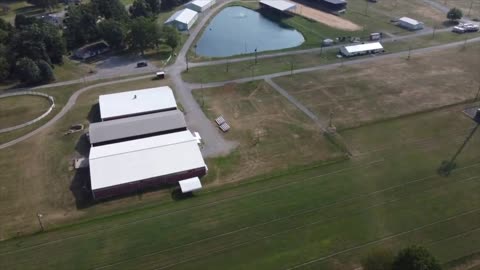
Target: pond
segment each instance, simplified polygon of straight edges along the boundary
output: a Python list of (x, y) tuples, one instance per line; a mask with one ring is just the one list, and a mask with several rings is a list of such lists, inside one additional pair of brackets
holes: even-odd
[(196, 45), (196, 54), (201, 56), (212, 57), (225, 57), (248, 53), (253, 53), (256, 48), (258, 52), (271, 50), (275, 50), (295, 47), (300, 45), (305, 41), (303, 35), (295, 29), (285, 27), (276, 22), (253, 10), (238, 6), (228, 7), (218, 13), (205, 29), (203, 34)]

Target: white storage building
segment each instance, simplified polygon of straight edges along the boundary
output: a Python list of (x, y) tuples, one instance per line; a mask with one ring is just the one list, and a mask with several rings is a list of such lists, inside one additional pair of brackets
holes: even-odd
[[(187, 130), (163, 135), (92, 147), (89, 158), (92, 194), (95, 199), (101, 199), (135, 192), (157, 187), (164, 184), (175, 184), (182, 180), (193, 179), (199, 182), (198, 178), (204, 176), (208, 170), (204, 161), (195, 137)], [(198, 183), (191, 188), (198, 189)]]
[(185, 31), (190, 29), (198, 18), (198, 12), (195, 11), (187, 8), (178, 11), (174, 13), (171, 17), (166, 20), (164, 24), (171, 25), (175, 27), (180, 31)]
[(296, 4), (292, 2), (283, 0), (261, 0), (260, 3), (261, 6), (271, 8), (282, 12), (293, 11), (296, 9)]
[(373, 54), (377, 53), (384, 52), (384, 49), (382, 45), (378, 42), (373, 42), (375, 43), (357, 44), (359, 45), (344, 46), (340, 48), (340, 53), (344, 56), (349, 57), (353, 56), (369, 54)]
[(164, 85), (163, 87), (151, 88), (139, 90), (123, 92), (113, 94), (103, 95), (99, 96), (100, 116), (103, 121), (148, 114), (172, 110), (177, 110), (177, 105), (171, 88)]
[(194, 0), (196, 1), (189, 2), (186, 6), (187, 8), (200, 13), (203, 12), (213, 6), (216, 2), (215, 0)]
[(411, 18), (405, 17), (403, 17), (398, 20), (398, 24), (399, 26), (409, 30), (419, 30), (424, 28), (424, 23)]

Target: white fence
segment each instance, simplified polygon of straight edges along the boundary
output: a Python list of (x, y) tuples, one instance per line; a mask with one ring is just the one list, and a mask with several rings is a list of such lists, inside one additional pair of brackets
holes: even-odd
[(47, 98), (50, 102), (51, 104), (48, 110), (44, 113), (38, 117), (32, 120), (22, 124), (11, 127), (0, 129), (0, 133), (10, 132), (11, 131), (23, 128), (30, 125), (35, 123), (47, 116), (47, 115), (51, 113), (55, 106), (54, 98), (53, 97), (43, 93), (30, 91), (22, 91), (24, 92), (19, 92), (4, 94), (0, 95), (0, 99), (3, 98), (18, 96), (26, 95), (39, 96)]

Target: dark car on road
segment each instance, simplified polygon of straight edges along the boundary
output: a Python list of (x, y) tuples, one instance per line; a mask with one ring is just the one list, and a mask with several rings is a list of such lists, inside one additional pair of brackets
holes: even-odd
[(137, 68), (145, 67), (148, 66), (147, 62), (138, 62), (137, 64)]

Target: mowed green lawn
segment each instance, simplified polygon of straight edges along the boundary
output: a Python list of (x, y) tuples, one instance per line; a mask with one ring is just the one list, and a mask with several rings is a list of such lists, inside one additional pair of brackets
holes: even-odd
[(439, 177), (436, 172), (440, 162), (453, 154), (474, 124), (461, 113), (462, 106), (399, 119), (347, 131), (341, 133), (349, 145), (359, 150), (359, 154), (348, 161), (272, 178), (259, 178), (218, 188), (208, 188), (190, 199), (174, 202), (167, 198), (142, 209), (99, 218), (47, 232), (0, 243), (0, 269), (293, 269), (355, 269), (362, 255), (374, 248), (387, 248), (396, 250), (411, 244), (425, 245), (443, 264), (478, 251), (480, 238), (480, 167), (479, 158), (480, 134), (476, 134), (458, 160), (458, 167), (450, 177)]
[(9, 97), (0, 99), (0, 128), (6, 128), (25, 123), (38, 117), (47, 111), (50, 106), (50, 101), (46, 98), (38, 96), (29, 96), (21, 96)]

